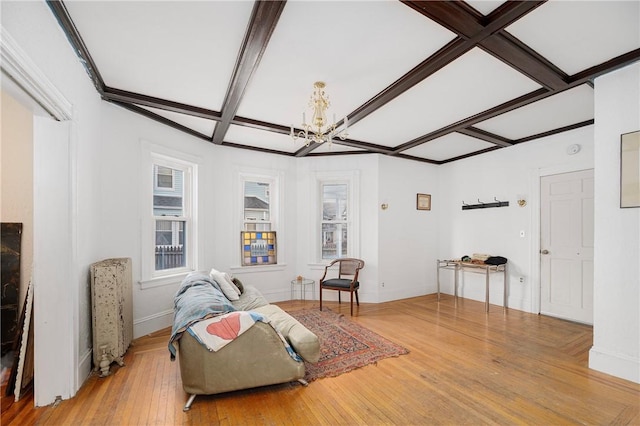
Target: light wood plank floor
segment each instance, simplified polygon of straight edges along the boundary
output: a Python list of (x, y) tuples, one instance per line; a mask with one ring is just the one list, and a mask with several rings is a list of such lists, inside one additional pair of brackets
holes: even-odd
[[(640, 385), (588, 369), (588, 351), (592, 344), (592, 327), (512, 310), (504, 313), (501, 307), (493, 306), (487, 315), (481, 302), (459, 299), (456, 307), (453, 298), (445, 296), (439, 304), (431, 295), (379, 304), (362, 304), (354, 321), (408, 348), (411, 354), (385, 360), (334, 378), (320, 379), (305, 387), (293, 383), (213, 396), (198, 396), (189, 412), (181, 411), (187, 397), (181, 387), (178, 364), (170, 362), (166, 347), (169, 329), (138, 339), (126, 354), (126, 367), (111, 367), (116, 372), (106, 379), (91, 376), (75, 397), (53, 406), (34, 409), (32, 397), (10, 405), (7, 397), (2, 399), (2, 425), (172, 425), (183, 424), (236, 425), (257, 424), (276, 425), (297, 424), (356, 425), (507, 424), (550, 425), (585, 424), (640, 424)], [(285, 309), (317, 306), (317, 302), (290, 301), (277, 304)], [(349, 315), (349, 304), (326, 303), (331, 309)]]

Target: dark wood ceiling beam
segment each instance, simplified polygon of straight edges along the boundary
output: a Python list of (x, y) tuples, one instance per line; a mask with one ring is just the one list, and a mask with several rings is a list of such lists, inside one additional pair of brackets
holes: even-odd
[(289, 156), (293, 156), (294, 154), (287, 152), (269, 149), (267, 148), (258, 147), (247, 145), (239, 144), (231, 142), (224, 142), (220, 145), (227, 147), (229, 147), (248, 150), (256, 152), (260, 152), (274, 154)]
[(470, 127), (465, 128), (457, 130), (457, 134), (458, 133), (488, 142), (502, 147), (507, 147), (513, 145), (512, 141), (495, 134), (470, 126)]
[(136, 105), (109, 99), (108, 101), (123, 108), (141, 115), (167, 126), (209, 142), (211, 141), (210, 137), (178, 123)]
[(548, 89), (555, 90), (561, 90), (567, 87), (568, 81), (568, 76), (514, 37), (505, 32), (501, 32), (483, 40), (479, 45), (483, 50), (537, 82)]
[(505, 27), (516, 21), (536, 8), (545, 3), (545, 1), (512, 1), (506, 2), (489, 15), (485, 17), (463, 2), (455, 1), (403, 1), (401, 2), (453, 32), (475, 44), (501, 30)]
[(441, 164), (442, 162), (443, 161), (429, 159), (402, 154), (395, 154), (394, 157), (403, 159), (416, 161), (426, 163), (437, 165)]
[(145, 95), (118, 89), (105, 87), (102, 97), (108, 101), (116, 101), (122, 103), (136, 104), (154, 108), (197, 117), (217, 121), (221, 120), (221, 115), (219, 112), (181, 103)]
[(464, 3), (443, 1), (439, 2), (411, 2), (405, 1), (404, 3), (416, 10), (425, 16), (454, 32), (460, 36), (494, 56), (550, 89), (563, 89), (566, 85), (566, 75), (561, 72), (514, 37), (509, 37), (503, 32), (504, 28), (541, 5), (544, 1), (507, 2), (485, 18)]
[(457, 38), (425, 60), (402, 77), (396, 81), (348, 115), (349, 125), (353, 125), (394, 99), (470, 50), (473, 46), (464, 41), (462, 38)]
[(250, 20), (225, 98), (221, 111), (222, 117), (213, 134), (213, 144), (222, 144), (232, 120), (235, 116), (245, 91), (254, 73), (257, 68), (287, 1), (256, 1), (252, 13)]
[[(481, 23), (482, 17), (464, 4), (460, 2), (436, 1), (403, 1), (403, 3), (454, 32), (459, 36), (365, 103), (348, 115), (350, 125), (353, 125), (447, 65), (473, 48), (480, 42), (531, 11), (545, 2), (540, 1), (508, 2), (486, 18), (486, 24)], [(552, 76), (554, 82), (557, 76)]]
[[(387, 155), (394, 155), (393, 148), (378, 145), (354, 140), (348, 139), (343, 140), (337, 139), (331, 143), (338, 145), (346, 146), (363, 150), (370, 153), (377, 153)], [(305, 156), (309, 154), (314, 150), (318, 148), (321, 144), (310, 143), (309, 146), (302, 146), (295, 154), (296, 157), (301, 157)]]
[(539, 100), (549, 96), (554, 93), (542, 88), (511, 100), (495, 107), (472, 116), (412, 140), (396, 147), (393, 152), (396, 154), (414, 147), (446, 135), (448, 133), (461, 131), (480, 122)]
[(547, 131), (515, 140), (513, 140), (513, 144), (517, 144), (522, 143), (541, 138), (550, 136), (588, 126), (593, 125), (595, 121), (594, 119), (590, 119), (577, 123)]
[(502, 148), (498, 146), (494, 146), (485, 149), (469, 153), (455, 157), (439, 162), (439, 164), (444, 164), (462, 159), (467, 158), (478, 155), (490, 152), (500, 148)]
[(80, 34), (72, 20), (63, 1), (47, 0), (47, 4), (58, 22), (77, 55), (80, 59), (85, 69), (99, 94), (103, 94), (105, 88), (105, 84), (94, 61), (89, 52)]
[(640, 60), (640, 49), (636, 49), (626, 53), (605, 62), (601, 64), (582, 71), (570, 77), (569, 82), (571, 86), (576, 86), (584, 83), (591, 82), (591, 80), (599, 76), (623, 67)]
[(268, 131), (276, 133), (290, 135), (290, 127), (288, 127), (276, 124), (253, 119), (237, 116), (236, 116), (231, 120), (230, 124), (261, 130)]

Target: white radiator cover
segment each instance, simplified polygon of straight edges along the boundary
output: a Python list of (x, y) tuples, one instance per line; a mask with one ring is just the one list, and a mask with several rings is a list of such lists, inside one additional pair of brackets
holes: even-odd
[(109, 365), (116, 360), (120, 366), (124, 365), (123, 358), (133, 338), (132, 275), (131, 258), (113, 258), (91, 264), (92, 323), (93, 331), (93, 361), (95, 370), (102, 369), (102, 376), (109, 375)]

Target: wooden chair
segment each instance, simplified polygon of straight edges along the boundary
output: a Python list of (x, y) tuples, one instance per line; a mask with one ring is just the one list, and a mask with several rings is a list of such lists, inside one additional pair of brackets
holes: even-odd
[[(360, 271), (364, 266), (364, 261), (359, 259), (351, 258), (340, 258), (334, 260), (325, 267), (324, 274), (319, 282), (320, 294), (320, 310), (322, 310), (322, 300), (323, 290), (334, 290), (338, 291), (339, 304), (341, 301), (340, 295), (342, 291), (346, 291), (350, 292), (351, 317), (353, 314), (353, 296), (355, 292), (357, 306), (359, 306), (358, 292), (359, 286), (358, 276)], [(336, 263), (338, 264), (338, 278), (327, 278), (327, 274)]]

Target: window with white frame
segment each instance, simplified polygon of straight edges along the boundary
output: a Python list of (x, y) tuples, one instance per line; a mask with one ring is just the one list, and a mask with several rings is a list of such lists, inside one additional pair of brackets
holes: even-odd
[[(239, 185), (239, 219), (241, 235), (241, 259), (240, 266), (261, 266), (278, 264), (278, 256), (283, 253), (282, 247), (278, 247), (277, 241), (283, 236), (278, 231), (281, 224), (279, 214), (280, 208), (281, 180), (281, 173), (263, 170), (240, 172), (238, 181)], [(261, 253), (260, 247), (264, 248), (265, 252)]]
[(196, 165), (182, 160), (152, 153), (151, 157), (153, 169), (152, 205), (147, 211), (151, 212), (154, 246), (147, 255), (153, 257), (151, 278), (186, 271), (194, 270), (194, 248), (193, 239), (195, 234), (194, 207), (194, 172)]
[(348, 196), (348, 184), (344, 183), (322, 183), (322, 217), (321, 226), (322, 248), (322, 259), (334, 259), (342, 257), (347, 257), (349, 236), (349, 225), (348, 217), (349, 213)]
[(319, 176), (317, 180), (319, 201), (319, 240), (318, 257), (321, 262), (343, 257), (357, 257), (359, 253), (358, 207), (357, 200), (358, 186), (357, 173), (346, 173), (348, 174), (326, 175)]
[(248, 231), (268, 231), (272, 230), (271, 197), (272, 185), (270, 181), (247, 178), (243, 183), (243, 198), (244, 202), (243, 207), (243, 230)]

